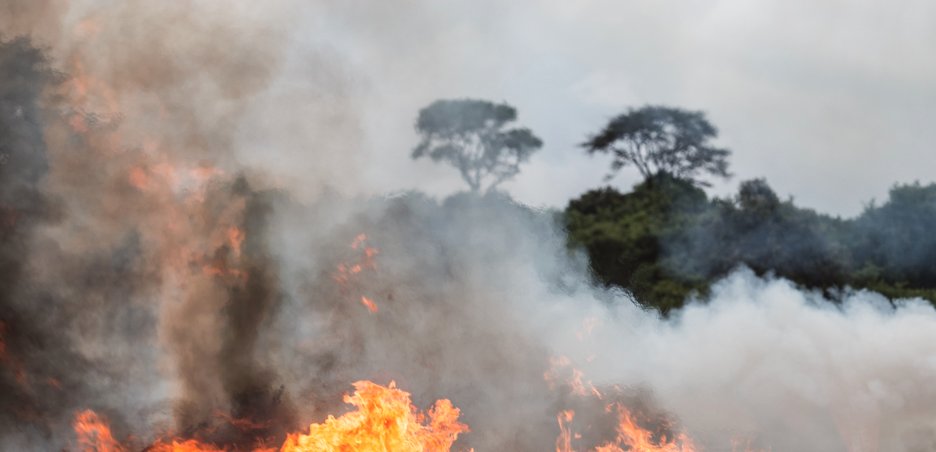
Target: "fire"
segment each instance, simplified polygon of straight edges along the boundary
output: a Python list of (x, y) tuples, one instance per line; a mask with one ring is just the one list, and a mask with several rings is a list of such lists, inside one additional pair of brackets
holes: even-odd
[[(635, 452), (694, 452), (698, 450), (688, 436), (684, 433), (677, 434), (675, 438), (670, 439), (663, 435), (655, 441), (653, 432), (643, 428), (637, 423), (631, 412), (618, 403), (616, 409), (618, 413), (618, 435), (615, 442), (607, 444), (597, 449), (598, 452), (605, 452), (629, 450)], [(627, 445), (627, 449), (620, 447)]]
[[(149, 452), (224, 452), (224, 449), (219, 449), (213, 446), (207, 445), (196, 440), (189, 440), (183, 441), (173, 440), (169, 442), (163, 442), (161, 441), (146, 449)], [(261, 452), (258, 448), (255, 452)]]
[(569, 375), (564, 379), (564, 383), (568, 385), (573, 394), (580, 396), (592, 395), (599, 399), (602, 399), (602, 393), (589, 381), (584, 381), (584, 373), (578, 369), (572, 367), (571, 362), (567, 357), (563, 356), (550, 358), (550, 369), (543, 374), (544, 379), (553, 390), (557, 387), (557, 381), (565, 374)]
[[(635, 417), (627, 408), (620, 404), (608, 405), (609, 410), (617, 411), (618, 421), (616, 428), (617, 434), (614, 440), (609, 441), (591, 450), (595, 452), (700, 452), (691, 439), (684, 433), (680, 433), (671, 438), (658, 434), (639, 425)], [(557, 417), (560, 433), (556, 443), (556, 452), (575, 452), (572, 443), (573, 439), (581, 439), (580, 435), (573, 432), (570, 425), (574, 419), (575, 412), (571, 410), (564, 410), (559, 413)]]
[(556, 442), (556, 452), (565, 452), (572, 451), (572, 435), (571, 430), (568, 424), (572, 422), (575, 414), (574, 410), (562, 410), (557, 416), (557, 422), (560, 428), (560, 434)]
[(358, 249), (367, 239), (367, 235), (363, 233), (357, 235), (351, 245), (352, 250), (353, 249)]
[(370, 312), (375, 313), (379, 310), (377, 306), (372, 300), (365, 296), (362, 296), (361, 299), (362, 304), (367, 308)]
[[(635, 415), (621, 402), (602, 402), (605, 397), (591, 382), (584, 379), (584, 373), (572, 366), (571, 360), (563, 356), (550, 358), (550, 370), (544, 373), (544, 379), (552, 389), (557, 389), (561, 384), (570, 395), (591, 400), (603, 404), (607, 413), (615, 413), (615, 438), (589, 450), (595, 452), (696, 452), (700, 451), (686, 433), (677, 433), (671, 438), (662, 433), (644, 427), (639, 424)], [(574, 432), (572, 424), (576, 416), (574, 410), (561, 410), (556, 417), (560, 432), (556, 442), (556, 452), (576, 452), (573, 442), (582, 439), (581, 434)]]
[(345, 396), (344, 401), (358, 408), (338, 418), (331, 416), (322, 424), (311, 424), (308, 434), (294, 434), (289, 436), (281, 451), (290, 452), (387, 451), (449, 451), (460, 433), (469, 431), (466, 425), (458, 422), (459, 410), (447, 399), (440, 400), (425, 414), (418, 411), (412, 404), (408, 393), (397, 388), (393, 382), (384, 387), (365, 380), (354, 383), (356, 390), (354, 394)]
[[(397, 388), (393, 381), (385, 387), (369, 381), (354, 382), (355, 392), (344, 397), (344, 401), (357, 409), (339, 417), (329, 416), (322, 424), (311, 424), (308, 433), (294, 433), (289, 435), (279, 449), (262, 446), (254, 447), (252, 452), (337, 452), (354, 451), (365, 452), (448, 452), (460, 434), (470, 431), (468, 426), (458, 421), (461, 412), (447, 399), (438, 400), (433, 407), (423, 413), (412, 404), (409, 393)], [(115, 439), (107, 423), (93, 411), (87, 410), (76, 415), (74, 426), (80, 452), (123, 452), (130, 449)], [(160, 439), (145, 450), (153, 452), (228, 452), (234, 450), (222, 448), (193, 439)]]
[(89, 410), (81, 411), (77, 416), (73, 426), (78, 439), (79, 450), (83, 452), (121, 452), (126, 450), (112, 435), (109, 425), (94, 412)]
[(221, 277), (229, 276), (246, 283), (249, 275), (245, 272), (240, 270), (227, 268), (219, 265), (206, 265), (202, 267), (203, 273), (208, 276)]
[[(368, 236), (362, 233), (357, 235), (351, 243), (350, 248), (355, 251), (360, 253), (353, 262), (339, 263), (337, 266), (337, 271), (332, 275), (332, 279), (340, 285), (343, 292), (349, 292), (352, 288), (352, 284), (365, 270), (376, 271), (376, 267), (375, 257), (379, 252), (378, 248), (367, 246)], [(362, 295), (360, 299), (361, 304), (368, 309), (369, 312), (375, 313), (379, 310), (373, 299)]]

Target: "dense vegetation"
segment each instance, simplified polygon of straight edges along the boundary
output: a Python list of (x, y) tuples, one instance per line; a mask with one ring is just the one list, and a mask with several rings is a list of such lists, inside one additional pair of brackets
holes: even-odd
[[(693, 294), (704, 296), (712, 283), (740, 266), (786, 278), (806, 288), (820, 290), (832, 300), (850, 289), (871, 289), (892, 298), (921, 297), (936, 301), (936, 185), (896, 185), (883, 205), (870, 205), (854, 219), (841, 219), (796, 206), (792, 200), (782, 201), (763, 178), (741, 182), (737, 195), (726, 199), (710, 199), (701, 188), (709, 185), (704, 177), (729, 178), (728, 159), (732, 151), (714, 145), (719, 132), (703, 113), (674, 107), (650, 105), (627, 110), (612, 118), (581, 145), (586, 153), (611, 155), (611, 174), (627, 166), (637, 169), (644, 179), (626, 194), (610, 187), (590, 191), (569, 202), (563, 216), (571, 249), (585, 249), (597, 282), (629, 290), (640, 302), (665, 312), (683, 305)], [(518, 174), (519, 166), (544, 144), (527, 128), (505, 129), (518, 117), (515, 109), (509, 105), (469, 99), (438, 100), (420, 111), (415, 127), (422, 138), (412, 158), (427, 156), (457, 168), (474, 195), (481, 194), (482, 180), (489, 180), (486, 193)]]
[(564, 216), (571, 246), (586, 249), (595, 277), (603, 284), (622, 287), (633, 292), (641, 302), (665, 311), (682, 305), (693, 292), (704, 296), (710, 284), (742, 264), (761, 274), (769, 273), (789, 279), (805, 287), (820, 290), (833, 298), (844, 290), (868, 288), (891, 297), (923, 297), (936, 302), (936, 184), (895, 185), (883, 205), (868, 205), (862, 214), (852, 219), (840, 219), (795, 206), (792, 201), (781, 201), (765, 181), (759, 179), (742, 182), (737, 194), (729, 199), (711, 199), (691, 182), (659, 173), (636, 185), (629, 194), (609, 187), (590, 191), (569, 203)]

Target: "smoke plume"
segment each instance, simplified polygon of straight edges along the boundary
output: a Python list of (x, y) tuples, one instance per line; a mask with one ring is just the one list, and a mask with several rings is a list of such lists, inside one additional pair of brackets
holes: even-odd
[[(871, 293), (854, 293), (836, 305), (781, 280), (761, 279), (742, 269), (721, 282), (710, 296), (664, 318), (642, 308), (627, 294), (594, 287), (582, 255), (569, 249), (553, 213), (520, 206), (504, 195), (454, 195), (441, 201), (415, 192), (383, 196), (358, 196), (342, 188), (355, 184), (364, 161), (354, 151), (361, 138), (358, 88), (338, 57), (324, 49), (297, 43), (290, 12), (299, 2), (275, 2), (262, 8), (249, 2), (104, 2), (12, 1), (0, 9), (0, 23), (13, 34), (0, 43), (0, 404), (0, 448), (7, 450), (78, 450), (70, 426), (79, 410), (92, 409), (108, 417), (116, 437), (139, 449), (166, 435), (203, 440), (227, 449), (279, 444), (286, 435), (343, 410), (342, 397), (356, 380), (394, 381), (422, 407), (441, 397), (451, 399), (471, 429), (455, 443), (460, 450), (553, 450), (564, 427), (577, 430), (568, 440), (579, 451), (613, 440), (616, 421), (605, 409), (612, 402), (626, 405), (661, 433), (688, 432), (704, 450), (731, 450), (733, 440), (772, 450), (885, 451), (931, 450), (936, 444), (936, 393), (926, 385), (936, 376), (936, 310), (919, 300), (890, 301)], [(572, 421), (556, 415), (568, 409), (579, 413)]]

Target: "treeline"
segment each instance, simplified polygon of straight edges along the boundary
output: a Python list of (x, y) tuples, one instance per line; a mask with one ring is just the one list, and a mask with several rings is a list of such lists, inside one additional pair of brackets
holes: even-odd
[[(757, 272), (786, 278), (805, 287), (824, 291), (831, 300), (849, 289), (870, 289), (891, 297), (922, 297), (936, 301), (936, 185), (896, 185), (883, 205), (870, 205), (854, 219), (842, 219), (795, 206), (792, 200), (782, 201), (764, 179), (745, 180), (734, 197), (710, 199), (700, 187), (709, 186), (707, 178), (728, 178), (730, 150), (715, 145), (718, 131), (702, 112), (664, 106), (646, 106), (627, 110), (611, 119), (582, 143), (585, 153), (611, 156), (611, 175), (625, 167), (635, 168), (644, 178), (627, 194), (610, 187), (590, 191), (571, 201), (562, 215), (571, 249), (585, 249), (598, 282), (630, 290), (640, 302), (666, 312), (683, 304), (693, 294), (704, 297), (712, 283), (742, 265)], [(426, 158), (455, 167), (474, 195), (494, 190), (499, 184), (516, 176), (524, 163), (544, 144), (529, 128), (513, 126), (518, 114), (511, 105), (472, 99), (438, 100), (420, 110), (414, 127), (421, 138), (411, 155), (415, 159)]]
[(743, 264), (759, 274), (771, 274), (789, 279), (804, 287), (821, 290), (832, 299), (847, 289), (871, 289), (890, 297), (921, 297), (936, 301), (936, 184), (894, 185), (885, 203), (868, 205), (862, 214), (852, 219), (841, 219), (796, 206), (791, 200), (781, 200), (763, 179), (744, 181), (734, 197), (709, 199), (705, 192), (686, 180), (659, 173), (636, 185), (631, 192), (622, 193), (611, 187), (590, 191), (570, 202), (563, 215), (571, 247), (582, 247), (588, 254), (595, 277), (604, 284), (622, 287), (632, 292), (641, 302), (665, 312), (682, 305), (690, 294), (705, 295), (711, 283)]
[[(569, 247), (586, 250), (594, 275), (600, 283), (630, 290), (640, 302), (665, 312), (678, 307), (694, 294), (704, 297), (712, 283), (742, 265), (760, 274), (774, 274), (806, 287), (823, 291), (832, 299), (850, 289), (871, 289), (892, 298), (920, 296), (936, 303), (936, 185), (895, 185), (883, 205), (870, 205), (854, 219), (841, 219), (796, 206), (791, 200), (782, 201), (764, 179), (745, 180), (734, 197), (710, 199), (700, 187), (708, 186), (707, 178), (728, 178), (731, 151), (713, 144), (719, 133), (702, 112), (663, 106), (632, 108), (614, 117), (582, 143), (585, 153), (611, 156), (611, 173), (632, 166), (644, 179), (626, 194), (610, 187), (590, 191), (569, 202), (562, 216), (568, 235)], [(544, 144), (529, 128), (513, 126), (518, 114), (511, 105), (472, 99), (437, 100), (420, 111), (414, 126), (421, 139), (411, 154), (414, 159), (426, 158), (455, 167), (474, 195), (494, 190), (499, 184), (516, 176), (524, 163)]]

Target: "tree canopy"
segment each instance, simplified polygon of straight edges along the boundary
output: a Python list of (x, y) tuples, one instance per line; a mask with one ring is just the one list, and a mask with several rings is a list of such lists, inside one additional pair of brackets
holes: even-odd
[(625, 166), (635, 166), (645, 180), (660, 172), (707, 187), (708, 183), (699, 179), (701, 173), (725, 178), (729, 177), (727, 158), (731, 151), (714, 146), (710, 142), (717, 137), (718, 131), (706, 118), (704, 113), (663, 106), (645, 106), (614, 117), (602, 130), (588, 139), (583, 145), (589, 154), (610, 153), (613, 157), (612, 174)]
[[(742, 265), (761, 275), (772, 274), (822, 292), (832, 300), (854, 288), (867, 288), (892, 297), (924, 297), (936, 303), (936, 240), (931, 232), (936, 226), (936, 184), (895, 185), (883, 205), (870, 204), (863, 214), (851, 219), (841, 219), (795, 205), (792, 199), (781, 199), (764, 178), (741, 181), (734, 196), (710, 199), (700, 187), (707, 185), (701, 177), (727, 177), (730, 151), (711, 144), (718, 132), (702, 112), (647, 105), (615, 117), (583, 145), (589, 153), (607, 153), (613, 155), (612, 170), (634, 165), (645, 178), (626, 193), (610, 187), (590, 191), (570, 201), (562, 216), (570, 247), (585, 251), (597, 283), (629, 290), (640, 303), (665, 313), (683, 305), (694, 293), (704, 298), (711, 285)], [(520, 165), (543, 144), (528, 128), (511, 127), (518, 115), (512, 106), (480, 100), (439, 100), (420, 110), (415, 127), (422, 139), (411, 154), (414, 159), (425, 157), (454, 166), (474, 192), (489, 190), (518, 173)], [(483, 198), (463, 193), (458, 209)]]
[(923, 297), (936, 302), (936, 239), (931, 232), (936, 226), (936, 184), (895, 185), (883, 205), (869, 205), (863, 214), (851, 219), (841, 219), (796, 206), (792, 200), (781, 200), (763, 178), (741, 182), (736, 196), (710, 199), (690, 182), (659, 173), (625, 193), (609, 188), (592, 190), (569, 202), (564, 217), (571, 247), (581, 247), (587, 254), (598, 282), (627, 289), (643, 304), (665, 311), (681, 306), (693, 292), (704, 295), (710, 285), (742, 265), (759, 274), (774, 274), (807, 288), (823, 290), (831, 299), (854, 288), (866, 288), (892, 297)]
[(415, 126), (422, 139), (412, 152), (412, 159), (427, 157), (437, 162), (445, 162), (455, 167), (474, 193), (486, 186), (486, 190), (490, 190), (519, 173), (520, 164), (528, 160), (533, 153), (542, 147), (543, 142), (527, 128), (506, 128), (518, 117), (515, 108), (505, 103), (496, 104), (485, 100), (460, 99), (456, 100), (438, 100), (420, 110)]

